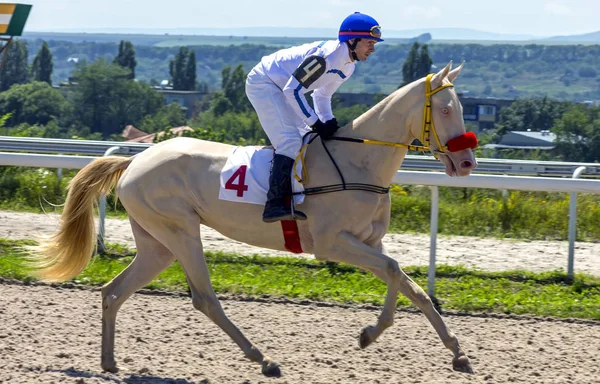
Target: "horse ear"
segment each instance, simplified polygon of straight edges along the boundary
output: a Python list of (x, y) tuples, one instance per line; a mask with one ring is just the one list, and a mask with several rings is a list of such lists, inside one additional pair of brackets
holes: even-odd
[(447, 66), (434, 75), (431, 81), (431, 89), (435, 89), (442, 85), (442, 81), (447, 77), (450, 71), (450, 69), (452, 65), (452, 61), (450, 61)]
[(464, 59), (461, 64), (456, 68), (451, 71), (448, 75), (448, 79), (452, 82), (457, 78), (465, 63)]

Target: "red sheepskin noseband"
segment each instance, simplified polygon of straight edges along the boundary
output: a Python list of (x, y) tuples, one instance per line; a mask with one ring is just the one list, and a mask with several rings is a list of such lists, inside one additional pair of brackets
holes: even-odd
[(448, 149), (451, 153), (470, 148), (471, 149), (477, 148), (478, 142), (476, 135), (472, 132), (467, 132), (463, 134), (448, 141), (447, 144)]

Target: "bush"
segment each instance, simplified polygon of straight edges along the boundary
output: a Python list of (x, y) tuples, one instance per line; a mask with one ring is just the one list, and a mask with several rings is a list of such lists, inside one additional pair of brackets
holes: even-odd
[(597, 72), (594, 68), (587, 66), (583, 66), (585, 67), (581, 67), (578, 71), (579, 76), (583, 78), (593, 78), (597, 77)]

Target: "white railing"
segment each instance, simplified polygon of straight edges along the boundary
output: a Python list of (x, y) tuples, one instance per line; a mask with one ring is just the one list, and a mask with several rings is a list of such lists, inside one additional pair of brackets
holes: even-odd
[(571, 192), (569, 223), (569, 249), (567, 273), (569, 278), (573, 278), (574, 272), (574, 245), (576, 234), (575, 228), (576, 224), (576, 193), (600, 193), (600, 180), (582, 180), (577, 178), (584, 171), (585, 167), (581, 167), (576, 170), (572, 178), (559, 178), (489, 175), (480, 175), (476, 174), (461, 178), (455, 177), (450, 177), (443, 173), (435, 172), (398, 171), (392, 182), (399, 184), (426, 185), (431, 186), (432, 194), (430, 230), (431, 235), (430, 244), (430, 258), (428, 278), (428, 293), (433, 297), (434, 291), (437, 233), (438, 229), (439, 186), (477, 188), (530, 191)]
[[(426, 185), (432, 188), (430, 257), (428, 283), (428, 294), (434, 296), (435, 284), (436, 247), (438, 224), (438, 209), (439, 203), (438, 186), (494, 189), (507, 190), (566, 192), (571, 192), (571, 210), (570, 208), (568, 271), (569, 278), (573, 276), (574, 262), (575, 223), (576, 219), (575, 193), (600, 193), (600, 180), (579, 179), (584, 167), (577, 169), (571, 178), (556, 178), (523, 176), (489, 175), (474, 174), (463, 178), (452, 178), (440, 172), (398, 171), (393, 182), (399, 184)], [(51, 168), (67, 168), (78, 169), (83, 167), (97, 157), (14, 153), (0, 152), (0, 166), (25, 166)], [(104, 211), (101, 212), (99, 238), (104, 239)], [(106, 150), (106, 154), (115, 153), (119, 148), (111, 147)]]
[[(32, 153), (52, 153), (102, 156), (109, 149), (113, 147), (119, 147), (118, 154), (134, 155), (143, 151), (155, 144), (146, 143), (61, 139), (0, 136), (0, 151)], [(581, 178), (600, 178), (600, 164), (592, 163), (542, 161), (497, 159), (482, 158), (478, 160), (478, 167), (475, 172), (485, 174), (505, 174), (554, 177), (570, 177), (581, 165), (586, 167), (585, 174), (581, 174)], [(443, 171), (444, 166), (432, 156), (416, 155), (407, 155), (401, 168), (409, 170), (430, 171)]]

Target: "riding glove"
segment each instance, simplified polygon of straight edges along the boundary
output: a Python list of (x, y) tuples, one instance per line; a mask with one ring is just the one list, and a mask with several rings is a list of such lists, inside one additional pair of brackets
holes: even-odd
[(334, 118), (323, 123), (319, 118), (311, 127), (323, 140), (327, 140), (331, 138), (340, 127), (339, 126), (336, 119)]

